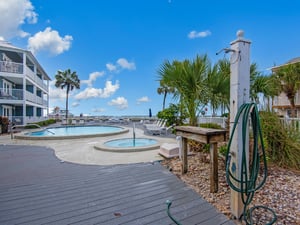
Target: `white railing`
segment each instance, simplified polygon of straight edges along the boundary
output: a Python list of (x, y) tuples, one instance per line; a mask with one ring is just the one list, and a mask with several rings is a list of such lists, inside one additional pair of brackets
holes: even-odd
[(43, 99), (41, 97), (37, 96), (36, 97), (36, 103), (37, 103), (41, 105), (43, 104)]
[(36, 95), (35, 95), (32, 93), (28, 91), (26, 91), (26, 100), (30, 101), (34, 103), (36, 102)]
[(27, 65), (26, 67), (26, 76), (30, 78), (34, 81), (35, 81), (35, 77), (36, 75)]
[(280, 120), (283, 126), (285, 127), (289, 127), (295, 129), (293, 130), (297, 130), (300, 131), (300, 118), (280, 118)]
[(46, 106), (48, 105), (48, 101), (44, 99), (43, 98), (36, 95), (28, 91), (26, 91), (26, 100), (27, 100), (31, 102), (36, 103), (41, 105)]
[(226, 123), (227, 117), (198, 117), (198, 124), (207, 123), (214, 123), (219, 125), (223, 128), (226, 128)]
[(6, 89), (0, 88), (0, 99), (18, 100), (23, 100), (23, 90), (19, 89), (10, 89), (8, 92)]
[(26, 73), (27, 77), (31, 78), (32, 82), (33, 81), (45, 90), (48, 90), (47, 84), (44, 83), (42, 79), (38, 76), (27, 66), (26, 67)]
[(35, 80), (37, 84), (45, 90), (48, 90), (47, 86), (40, 77), (36, 76), (36, 79)]
[(18, 63), (5, 61), (0, 61), (0, 72), (14, 73), (21, 74), (23, 73), (23, 65), (22, 63)]

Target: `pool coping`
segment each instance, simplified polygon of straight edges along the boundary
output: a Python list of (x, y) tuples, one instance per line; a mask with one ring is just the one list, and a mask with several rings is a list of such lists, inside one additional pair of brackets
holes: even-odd
[(155, 150), (160, 148), (161, 142), (158, 140), (154, 138), (145, 138), (148, 139), (152, 139), (157, 141), (157, 143), (151, 145), (145, 146), (127, 147), (121, 147), (123, 148), (118, 147), (114, 147), (106, 146), (105, 143), (111, 141), (122, 139), (129, 139), (127, 138), (117, 138), (119, 139), (115, 139), (107, 140), (97, 145), (94, 145), (94, 149), (101, 151), (111, 152), (122, 153), (129, 153), (145, 151), (151, 150)]
[[(108, 136), (124, 134), (129, 132), (129, 129), (125, 127), (119, 126), (114, 126), (106, 125), (104, 126), (115, 127), (119, 127), (123, 129), (124, 130), (106, 133), (91, 134), (81, 135), (83, 134), (78, 135), (74, 135), (58, 136), (31, 136), (25, 135), (30, 132), (28, 131), (24, 131), (20, 133), (16, 134), (14, 134), (14, 138), (16, 139), (29, 140), (55, 140), (74, 139), (85, 138), (100, 137), (104, 137)], [(55, 127), (51, 127), (53, 128), (70, 127), (81, 127), (79, 126), (59, 126)], [(31, 132), (40, 131), (46, 129), (34, 129), (33, 131), (29, 131)], [(100, 126), (98, 125), (85, 125), (85, 127), (92, 126)]]

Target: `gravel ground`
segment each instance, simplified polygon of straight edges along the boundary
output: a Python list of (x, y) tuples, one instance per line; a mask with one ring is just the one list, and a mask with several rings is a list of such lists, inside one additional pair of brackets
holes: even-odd
[[(277, 216), (277, 220), (275, 224), (280, 225), (300, 225), (300, 171), (294, 171), (287, 169), (280, 168), (273, 165), (268, 167), (268, 174), (267, 181), (263, 187), (255, 193), (252, 203), (252, 205), (264, 205), (274, 210)], [(219, 158), (219, 191), (216, 193), (209, 193), (209, 157), (206, 153), (196, 152), (194, 154), (188, 157), (188, 173), (183, 175), (181, 173), (181, 162), (178, 158), (166, 159), (161, 163), (179, 177), (183, 181), (190, 186), (205, 199), (213, 205), (226, 216), (231, 217), (230, 206), (230, 189), (225, 180), (225, 172), (224, 159)], [(265, 224), (268, 216), (266, 213), (261, 210), (256, 212), (257, 216), (253, 217), (258, 221), (254, 224)], [(237, 220), (236, 224), (240, 224)]]

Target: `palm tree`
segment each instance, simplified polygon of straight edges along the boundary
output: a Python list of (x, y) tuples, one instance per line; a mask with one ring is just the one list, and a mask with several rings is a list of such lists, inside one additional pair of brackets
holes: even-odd
[(169, 87), (163, 83), (163, 80), (160, 80), (160, 87), (157, 88), (157, 92), (160, 96), (161, 94), (165, 95), (163, 97), (163, 106), (162, 110), (166, 109), (165, 108), (165, 104), (166, 98), (168, 93), (174, 93), (175, 91), (173, 87)]
[(197, 118), (202, 108), (207, 104), (208, 100), (208, 89), (206, 85), (206, 80), (208, 71), (209, 63), (208, 59), (206, 55), (202, 56), (197, 56), (195, 60), (191, 61), (187, 60), (181, 61), (174, 61), (171, 63), (167, 61), (163, 63), (158, 71), (159, 76), (161, 81), (168, 86), (174, 88), (174, 97), (178, 99), (185, 108), (189, 117), (190, 125), (194, 126), (197, 125)]
[(66, 121), (68, 121), (68, 102), (69, 92), (73, 90), (74, 88), (79, 89), (80, 87), (80, 81), (76, 73), (77, 72), (72, 72), (70, 71), (72, 70), (68, 69), (64, 71), (57, 71), (57, 73), (55, 76), (56, 81), (55, 83), (55, 87), (63, 89), (66, 88)]
[(207, 85), (209, 88), (209, 96), (210, 104), (212, 108), (213, 115), (215, 115), (218, 108), (226, 108), (229, 110), (230, 87), (230, 62), (226, 59), (222, 59), (224, 60), (217, 61), (219, 62), (209, 69), (207, 80)]
[(280, 67), (279, 69), (275, 71), (275, 76), (276, 76), (280, 79), (281, 83), (281, 90), (284, 92), (288, 99), (290, 103), (291, 109), (291, 116), (295, 118), (295, 108), (296, 110), (295, 101), (295, 97), (300, 87), (300, 63), (292, 63), (294, 64), (289, 64), (285, 66)]

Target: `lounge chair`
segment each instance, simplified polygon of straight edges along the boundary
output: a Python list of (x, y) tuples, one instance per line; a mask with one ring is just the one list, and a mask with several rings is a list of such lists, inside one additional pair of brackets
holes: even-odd
[(61, 125), (62, 124), (63, 125), (67, 125), (67, 120), (66, 119), (62, 119)]
[(77, 122), (76, 119), (72, 119), (71, 125), (76, 125)]
[(169, 131), (170, 130), (176, 125), (174, 124), (168, 127), (162, 127), (161, 129), (161, 133), (164, 132), (165, 132), (165, 135), (167, 135)]
[(169, 130), (170, 130), (176, 125), (174, 124), (170, 126), (166, 127), (166, 121), (167, 123), (166, 119), (161, 125), (162, 126), (147, 126), (146, 129), (148, 132), (149, 133), (153, 135), (162, 135), (160, 134), (165, 133), (165, 135), (167, 135)]
[(85, 120), (84, 119), (80, 119), (79, 122), (80, 125), (84, 125), (85, 124)]
[(164, 127), (166, 124), (166, 120), (158, 120), (156, 123), (152, 124), (145, 124), (145, 127), (148, 131), (148, 129), (152, 129)]

